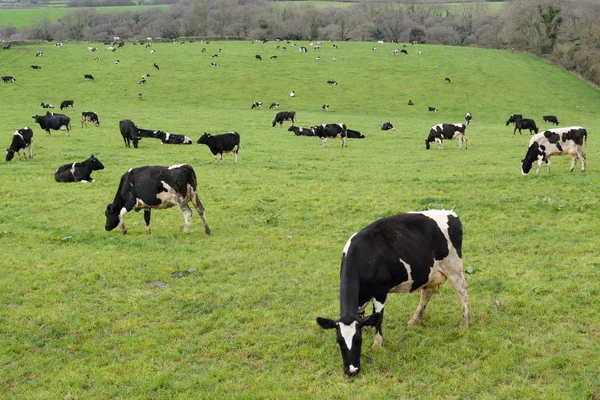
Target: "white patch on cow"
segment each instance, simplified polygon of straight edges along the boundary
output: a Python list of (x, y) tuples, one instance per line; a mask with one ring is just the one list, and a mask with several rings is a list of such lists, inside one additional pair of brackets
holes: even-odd
[(394, 287), (390, 290), (390, 292), (399, 293), (407, 293), (411, 291), (414, 281), (412, 277), (412, 270), (410, 265), (401, 259), (399, 259), (400, 262), (404, 267), (407, 273), (407, 280)]
[(18, 136), (23, 140), (24, 140), (23, 136), (17, 131), (15, 131), (14, 134), (14, 136)]
[(131, 168), (127, 171), (130, 172), (131, 172), (133, 168)]
[(453, 216), (458, 218), (455, 212), (451, 210), (425, 210), (427, 211), (415, 212), (410, 213), (417, 213), (422, 214), (434, 220), (440, 228), (446, 237), (448, 239), (448, 216)]
[(349, 238), (345, 245), (343, 250), (343, 254), (344, 256), (346, 255), (349, 248), (351, 244), (351, 242), (353, 238), (358, 232), (356, 232)]
[(378, 301), (374, 298), (373, 297), (373, 301), (374, 311), (378, 313), (382, 313), (381, 312), (384, 308), (385, 304)]
[(352, 340), (357, 330), (357, 321), (353, 321), (350, 325), (347, 325), (341, 322), (339, 323), (340, 333), (349, 351), (352, 347), (353, 340)]
[(357, 368), (352, 365), (349, 366), (349, 371), (350, 373), (354, 373), (358, 371), (358, 368)]
[(167, 132), (166, 134), (165, 132), (165, 141), (168, 141), (170, 137), (171, 134)]
[(437, 131), (442, 131), (443, 129), (443, 128), (442, 124), (438, 124), (434, 126), (431, 128)]
[(74, 162), (71, 167), (70, 170), (70, 171), (73, 176), (74, 179), (75, 177), (75, 166), (76, 162)]
[(122, 220), (127, 213), (127, 211), (125, 207), (124, 207), (120, 210), (119, 217)]
[(186, 165), (187, 164), (177, 164), (179, 165), (174, 165), (167, 168), (170, 170), (180, 168)]

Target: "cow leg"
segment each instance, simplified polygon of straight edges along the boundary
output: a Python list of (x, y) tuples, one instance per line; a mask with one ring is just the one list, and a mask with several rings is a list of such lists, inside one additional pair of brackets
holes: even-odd
[(341, 143), (342, 147), (347, 147), (347, 137), (341, 137)]
[(410, 326), (420, 324), (423, 314), (432, 295), (435, 289), (431, 288), (421, 288), (421, 295), (419, 304), (412, 318), (408, 321), (407, 326)]
[(151, 218), (151, 210), (149, 209), (145, 210), (144, 211), (144, 219), (146, 226), (146, 234), (151, 234), (150, 222)]
[(191, 222), (192, 212), (188, 205), (185, 201), (182, 201), (179, 205), (181, 211), (184, 217), (184, 231), (185, 233), (189, 232)]
[(468, 284), (465, 278), (464, 273), (462, 267), (462, 261), (457, 264), (456, 268), (453, 268), (447, 276), (447, 277), (457, 296), (462, 306), (462, 320), (460, 326), (462, 328), (467, 328), (470, 324), (470, 312), (468, 304)]
[(373, 314), (379, 314), (375, 324), (375, 334), (373, 346), (377, 346), (381, 347), (383, 345), (382, 326), (384, 310), (386, 296), (383, 296), (379, 301), (373, 296)]
[(327, 138), (325, 137), (323, 138), (321, 138), (322, 143), (322, 147), (327, 147)]
[(206, 234), (210, 235), (211, 233), (205, 214), (205, 209), (199, 198), (196, 191), (191, 194), (191, 200), (193, 205), (199, 214), (204, 226)]
[(578, 154), (579, 159), (580, 157), (582, 168), (582, 172), (586, 171), (585, 170), (586, 162), (586, 154), (582, 151), (581, 150)]
[(536, 170), (536, 174), (540, 172), (539, 171), (544, 160), (543, 158), (539, 159), (538, 158), (538, 162)]
[(31, 160), (33, 157), (33, 139), (28, 147), (29, 157)]
[(572, 161), (570, 169), (570, 172), (573, 172), (576, 165), (577, 160), (578, 156), (577, 154), (572, 154), (571, 157), (572, 157)]
[[(551, 162), (550, 157), (546, 157), (546, 161), (547, 173), (550, 173), (550, 166)], [(571, 170), (572, 172), (572, 169)]]

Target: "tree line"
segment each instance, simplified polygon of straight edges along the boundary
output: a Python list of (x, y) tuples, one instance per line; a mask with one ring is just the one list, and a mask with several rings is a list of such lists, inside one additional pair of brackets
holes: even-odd
[[(318, 8), (298, 2), (281, 3), (263, 0), (155, 0), (153, 4), (172, 3), (168, 9), (155, 8), (142, 10), (107, 13), (100, 13), (92, 8), (82, 7), (61, 17), (58, 21), (52, 22), (43, 16), (18, 32), (14, 27), (0, 27), (0, 38), (7, 40), (104, 41), (115, 36), (126, 39), (162, 38), (172, 40), (188, 37), (200, 38), (231, 37), (262, 40), (279, 38), (289, 40), (344, 40), (408, 42), (505, 49), (510, 48), (533, 53), (564, 67), (596, 85), (600, 85), (600, 16), (600, 3), (596, 0), (512, 0), (498, 13), (489, 12), (487, 2), (481, 1), (446, 6), (417, 3), (402, 3), (365, 0), (344, 8)], [(122, 0), (71, 0), (73, 4), (90, 5), (105, 2), (117, 3)]]

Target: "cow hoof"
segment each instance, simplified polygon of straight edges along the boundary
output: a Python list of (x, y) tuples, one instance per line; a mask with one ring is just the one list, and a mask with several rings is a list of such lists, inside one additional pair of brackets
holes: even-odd
[(212, 234), (211, 233), (211, 231), (209, 227), (206, 227), (205, 229), (205, 233), (208, 235)]

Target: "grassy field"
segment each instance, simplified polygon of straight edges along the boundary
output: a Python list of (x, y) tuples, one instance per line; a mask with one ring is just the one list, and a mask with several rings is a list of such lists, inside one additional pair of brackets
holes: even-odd
[[(600, 92), (572, 75), (536, 58), (506, 51), (430, 46), (408, 46), (409, 55), (392, 56), (393, 45), (366, 43), (324, 43), (320, 52), (276, 51), (276, 43), (199, 42), (182, 45), (154, 44), (155, 53), (131, 44), (113, 54), (99, 44), (32, 45), (1, 52), (0, 75), (14, 75), (16, 84), (0, 84), (0, 134), (7, 148), (17, 127), (33, 126), (36, 158), (1, 163), (0, 241), (3, 251), (0, 281), (0, 398), (48, 399), (227, 398), (586, 399), (600, 399), (598, 250), (600, 169), (598, 165)], [(418, 303), (418, 294), (390, 296), (386, 305), (383, 348), (371, 348), (372, 330), (364, 331), (363, 372), (354, 379), (345, 378), (334, 333), (322, 331), (314, 321), (316, 316), (337, 317), (340, 254), (350, 235), (378, 218), (397, 213), (432, 208), (454, 209), (464, 222), (464, 249), (473, 326), (459, 330), (460, 309), (452, 289), (445, 285), (432, 299), (421, 327), (404, 327)], [(195, 213), (190, 234), (182, 234), (183, 218), (177, 209), (153, 212), (151, 236), (145, 235), (142, 214), (127, 215), (128, 235), (104, 231), (106, 204), (112, 201), (121, 175), (131, 167), (188, 163), (195, 168), (212, 235), (206, 236)], [(522, 113), (542, 124), (541, 115), (556, 114), (563, 125), (582, 125), (588, 129), (588, 171), (568, 173), (570, 158), (555, 157), (551, 174), (520, 176), (520, 161), (525, 153), (530, 135), (513, 135), (505, 122), (510, 113)], [(184, 133), (196, 140), (203, 132), (220, 133), (235, 130), (241, 134), (240, 164), (234, 165), (230, 156), (218, 167), (205, 145), (174, 146), (143, 138), (139, 149), (125, 148), (117, 124), (127, 117), (141, 127)], [(297, 113), (297, 126), (342, 122), (367, 135), (342, 149), (335, 139), (324, 149), (317, 138), (295, 137), (283, 126), (270, 126), (276, 111), (267, 109), (271, 101)], [(424, 141), (432, 124), (462, 121), (466, 111), (473, 113), (468, 150), (459, 152), (456, 142), (447, 142), (443, 151), (425, 150)], [(59, 103), (73, 98), (71, 137), (56, 131), (49, 137), (30, 118), (44, 112), (39, 102)], [(88, 158), (93, 153), (106, 165), (91, 184), (57, 184), (52, 177), (56, 167)], [(82, 111), (97, 111), (102, 125), (82, 129), (78, 119)], [(398, 127), (394, 133), (379, 130), (386, 120)], [(144, 72), (151, 75), (144, 86), (136, 84)], [(263, 101), (263, 109), (250, 110), (253, 101)], [(180, 279), (171, 275), (179, 270), (190, 273)], [(90, 45), (100, 46), (100, 54), (87, 51)], [(83, 79), (85, 73), (95, 75), (94, 83)], [(427, 105), (440, 108), (438, 113), (427, 112)], [(322, 103), (330, 104), (330, 112), (320, 110)]]

